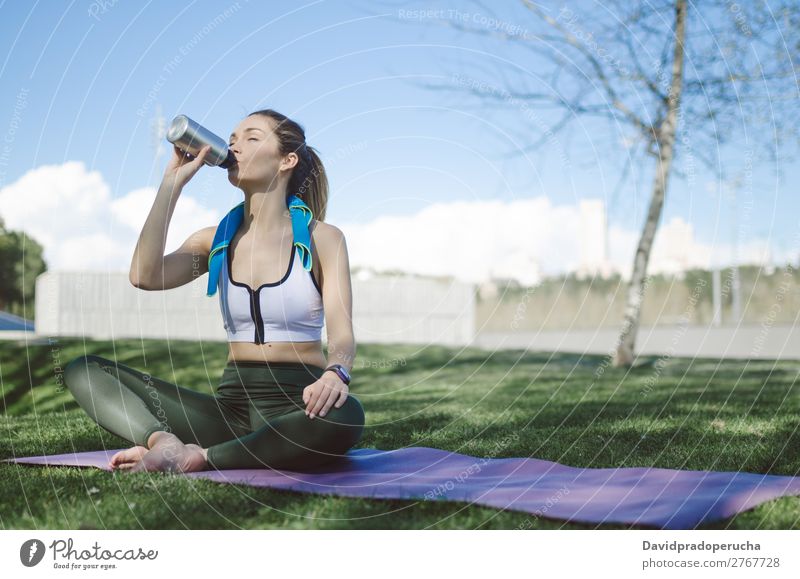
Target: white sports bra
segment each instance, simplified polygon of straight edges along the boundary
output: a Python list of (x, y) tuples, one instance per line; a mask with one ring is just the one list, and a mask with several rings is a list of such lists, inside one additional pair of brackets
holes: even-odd
[(230, 274), (232, 258), (231, 245), (225, 250), (226, 256), (220, 273), (221, 279), (219, 297), (223, 319), (229, 342), (249, 342), (260, 344), (276, 341), (287, 342), (320, 340), (324, 317), (321, 288), (311, 272), (304, 269), (295, 245), (292, 244), (288, 270), (280, 281), (264, 284), (255, 289), (243, 283), (233, 280)]

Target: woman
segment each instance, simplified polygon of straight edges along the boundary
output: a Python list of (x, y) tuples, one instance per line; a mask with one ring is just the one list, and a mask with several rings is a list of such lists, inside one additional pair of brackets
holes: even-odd
[[(349, 374), (355, 355), (349, 261), (344, 236), (339, 229), (324, 222), (328, 185), (319, 156), (306, 143), (301, 125), (268, 108), (248, 115), (235, 129), (229, 145), (238, 162), (228, 170), (229, 181), (244, 192), (244, 209), (238, 229), (227, 247), (219, 277), (220, 303), (229, 343), (228, 362), (215, 396), (186, 389), (107, 359), (92, 355), (76, 358), (65, 368), (64, 381), (82, 408), (103, 428), (137, 445), (112, 456), (110, 467), (118, 470), (183, 472), (239, 468), (311, 468), (338, 458), (359, 441), (364, 427), (364, 411), (358, 399), (349, 394)], [(181, 190), (202, 166), (208, 146), (194, 158), (175, 147), (162, 182), (135, 249), (130, 272), (131, 283), (144, 290), (165, 290), (184, 285), (206, 272), (217, 226), (196, 231), (176, 252), (163, 256), (167, 229)], [(302, 263), (294, 238), (288, 199), (301, 199), (318, 219), (309, 222), (312, 260)], [(322, 350), (321, 332), (323, 310), (327, 324), (329, 365)]]

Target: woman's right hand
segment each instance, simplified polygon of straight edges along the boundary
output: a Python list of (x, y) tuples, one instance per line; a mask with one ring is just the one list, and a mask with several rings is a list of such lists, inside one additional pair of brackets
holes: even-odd
[(186, 185), (202, 166), (210, 148), (208, 145), (204, 146), (196, 157), (184, 152), (173, 144), (173, 153), (167, 165), (162, 182), (170, 185), (174, 189), (180, 189)]

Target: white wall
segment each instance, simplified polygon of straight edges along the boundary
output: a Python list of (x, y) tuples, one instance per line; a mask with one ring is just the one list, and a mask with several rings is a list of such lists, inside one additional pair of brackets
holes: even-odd
[[(35, 327), (37, 336), (83, 336), (94, 339), (150, 338), (225, 341), (226, 336), (219, 307), (219, 293), (206, 297), (207, 273), (186, 286), (164, 291), (144, 291), (131, 286), (126, 272), (56, 272), (45, 272), (37, 278)], [(376, 277), (368, 280), (352, 279), (353, 295), (353, 326), (357, 343), (406, 343), (462, 345), (473, 341), (475, 328), (475, 289), (473, 285), (455, 281), (449, 282), (413, 277), (392, 278)], [(328, 339), (324, 327), (322, 341)]]

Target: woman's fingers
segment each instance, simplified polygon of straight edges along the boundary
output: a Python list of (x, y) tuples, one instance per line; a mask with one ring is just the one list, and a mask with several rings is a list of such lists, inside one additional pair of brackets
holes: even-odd
[(319, 414), (320, 417), (324, 417), (337, 400), (341, 397), (342, 391), (332, 391), (327, 400), (321, 410)]
[(346, 385), (342, 385), (341, 388), (330, 386), (325, 389), (325, 393), (317, 403), (312, 412), (311, 418), (318, 414), (320, 417), (325, 416), (332, 406), (336, 405), (336, 408), (340, 408), (344, 403), (348, 394), (348, 389)]
[(198, 165), (202, 163), (210, 150), (210, 145), (206, 145), (198, 152), (197, 156), (191, 154), (191, 153), (184, 151), (175, 145), (173, 145), (173, 148), (182, 165), (192, 164), (193, 163)]
[(349, 389), (346, 385), (342, 385), (340, 390), (338, 386), (331, 386), (321, 381), (318, 381), (304, 389), (303, 394), (303, 401), (306, 403), (305, 414), (312, 419), (316, 416), (325, 416), (332, 407), (340, 408), (345, 402), (347, 398)]
[(204, 160), (207, 155), (210, 149), (210, 145), (205, 145), (200, 151), (197, 156), (192, 159), (192, 162), (197, 164), (198, 166), (203, 164)]
[(321, 410), (328, 400), (335, 392), (331, 387), (325, 387), (324, 382), (320, 392), (315, 403), (311, 407), (309, 418), (313, 419), (317, 415), (319, 415), (319, 411)]
[(316, 387), (315, 388), (316, 382), (308, 387), (304, 392), (304, 402), (306, 402), (305, 414), (308, 416), (311, 410), (314, 406), (319, 396), (319, 394)]
[(348, 396), (348, 389), (346, 388), (341, 391), (339, 395), (338, 400), (335, 404), (336, 409), (337, 408), (341, 408), (344, 404)]

